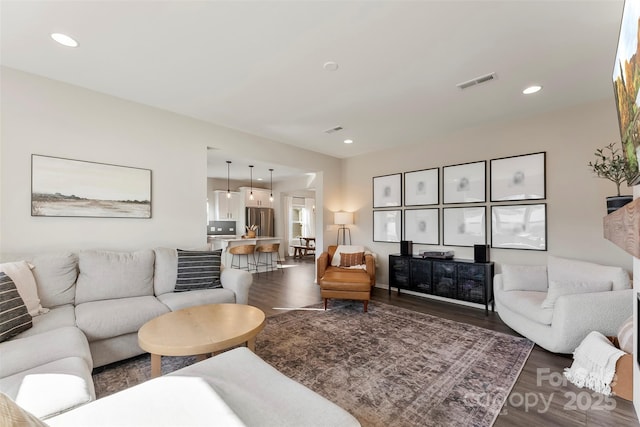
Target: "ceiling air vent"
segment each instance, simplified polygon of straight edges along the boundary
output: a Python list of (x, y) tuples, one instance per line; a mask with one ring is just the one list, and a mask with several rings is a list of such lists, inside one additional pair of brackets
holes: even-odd
[(496, 75), (495, 73), (491, 73), (486, 75), (478, 77), (477, 77), (468, 81), (457, 84), (456, 86), (461, 89), (466, 89), (470, 87), (474, 86), (491, 81), (496, 79)]
[(335, 127), (324, 131), (324, 133), (325, 133), (329, 134), (343, 130), (343, 127), (339, 126), (337, 126)]

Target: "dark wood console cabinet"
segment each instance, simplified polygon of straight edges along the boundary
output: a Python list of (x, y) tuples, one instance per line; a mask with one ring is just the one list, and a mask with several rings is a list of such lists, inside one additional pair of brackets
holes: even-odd
[(399, 295), (402, 289), (431, 295), (477, 303), (485, 305), (485, 314), (488, 314), (488, 306), (490, 301), (494, 312), (493, 282), (494, 270), (494, 262), (476, 264), (473, 260), (424, 258), (417, 256), (407, 256), (392, 254), (389, 258), (389, 295), (392, 287), (397, 287)]

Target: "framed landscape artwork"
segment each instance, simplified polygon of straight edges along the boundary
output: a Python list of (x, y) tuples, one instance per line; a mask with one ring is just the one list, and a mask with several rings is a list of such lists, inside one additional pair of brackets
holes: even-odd
[(130, 218), (151, 218), (151, 170), (39, 155), (33, 154), (32, 162), (31, 216)]
[(495, 159), (490, 160), (490, 198), (492, 202), (503, 201), (546, 199), (546, 187), (545, 168), (546, 152), (540, 152), (531, 154)]
[(491, 206), (492, 236), (492, 247), (495, 248), (547, 251), (546, 204), (523, 204), (521, 205), (511, 205)]
[(443, 180), (444, 204), (486, 202), (486, 160), (477, 162), (448, 166), (443, 167)]
[(404, 173), (404, 202), (405, 206), (436, 205), (439, 203), (439, 168), (423, 170)]
[(379, 242), (400, 242), (402, 233), (402, 219), (401, 210), (385, 210), (381, 211), (373, 211), (373, 240)]
[(473, 246), (476, 244), (486, 244), (486, 207), (469, 207), (443, 208), (443, 243), (447, 246)]
[(640, 151), (640, 108), (638, 76), (640, 75), (640, 45), (638, 41), (640, 37), (640, 29), (638, 23), (640, 19), (640, 2), (633, 0), (625, 0), (624, 5), (615, 60), (613, 67), (613, 86), (622, 146), (625, 158), (632, 175), (629, 179), (628, 184), (633, 185), (640, 183), (640, 169), (639, 165)]
[(405, 217), (404, 222), (404, 232), (405, 240), (409, 240), (419, 244), (424, 244), (437, 245), (440, 243), (439, 238), (439, 208), (431, 208), (429, 209), (406, 209), (404, 212)]
[(373, 177), (373, 208), (394, 207), (401, 206), (402, 201), (401, 200), (401, 181), (402, 175), (399, 173), (383, 176)]

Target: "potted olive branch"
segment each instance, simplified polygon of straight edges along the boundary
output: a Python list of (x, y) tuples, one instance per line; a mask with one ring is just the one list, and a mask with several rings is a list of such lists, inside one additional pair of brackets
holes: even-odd
[(629, 195), (621, 196), (620, 189), (622, 182), (631, 180), (632, 174), (624, 157), (615, 146), (615, 143), (611, 143), (603, 148), (597, 149), (594, 154), (597, 159), (593, 162), (589, 162), (588, 165), (597, 177), (604, 178), (615, 183), (617, 190), (617, 196), (613, 196), (607, 197), (607, 210), (609, 214), (632, 201), (633, 197)]

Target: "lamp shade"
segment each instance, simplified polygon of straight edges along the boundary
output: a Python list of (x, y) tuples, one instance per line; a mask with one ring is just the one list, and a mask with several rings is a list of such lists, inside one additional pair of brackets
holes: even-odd
[(346, 225), (353, 224), (353, 213), (351, 212), (335, 212), (334, 215), (334, 224), (341, 225)]

